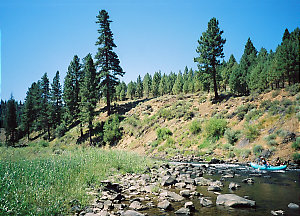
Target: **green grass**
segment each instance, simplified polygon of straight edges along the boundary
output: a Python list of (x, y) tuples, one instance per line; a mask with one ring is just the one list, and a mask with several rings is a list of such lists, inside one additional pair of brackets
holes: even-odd
[(71, 202), (75, 200), (77, 204), (82, 208), (89, 204), (92, 199), (86, 193), (86, 188), (91, 188), (99, 186), (100, 181), (115, 173), (136, 173), (144, 171), (151, 162), (149, 159), (125, 152), (121, 151), (111, 151), (92, 148), (81, 148), (63, 151), (60, 155), (53, 154), (51, 148), (29, 147), (21, 149), (0, 148), (0, 215), (63, 215), (70, 214)]

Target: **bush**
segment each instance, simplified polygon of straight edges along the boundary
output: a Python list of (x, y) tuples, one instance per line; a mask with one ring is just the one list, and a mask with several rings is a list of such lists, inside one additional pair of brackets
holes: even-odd
[(189, 127), (190, 130), (192, 134), (197, 134), (201, 132), (201, 123), (197, 120), (193, 120), (195, 121), (192, 121)]
[(230, 151), (227, 156), (229, 158), (234, 158), (236, 156), (234, 152), (232, 151)]
[(115, 114), (114, 114), (104, 123), (103, 130), (103, 140), (106, 144), (113, 145), (117, 143), (121, 137), (122, 135), (120, 131), (120, 125), (119, 116)]
[(293, 157), (294, 162), (300, 164), (300, 153), (295, 153), (294, 152)]
[(245, 159), (246, 158), (248, 158), (251, 153), (251, 150), (247, 149), (243, 150), (242, 150), (240, 154), (241, 157)]
[(299, 91), (300, 93), (300, 84), (298, 84), (300, 83), (289, 86), (286, 88), (289, 93), (289, 96), (293, 96), (296, 95)]
[(223, 144), (222, 148), (224, 149), (222, 150), (232, 150), (233, 148), (234, 147), (230, 144), (228, 143), (224, 143), (226, 144)]
[(260, 134), (259, 129), (258, 131), (258, 127), (257, 125), (253, 125), (247, 124), (245, 127), (244, 133), (247, 139), (249, 139), (251, 141), (255, 140)]
[(239, 139), (241, 131), (240, 133), (240, 131), (236, 131), (229, 129), (227, 129), (224, 134), (225, 138), (227, 139), (228, 143), (232, 145)]
[(277, 140), (270, 140), (266, 142), (268, 143), (267, 144), (270, 146), (275, 146), (279, 144), (275, 141)]
[(252, 104), (247, 103), (249, 104), (239, 106), (237, 109), (236, 114), (237, 112), (237, 116), (240, 121), (243, 120), (245, 115), (251, 110), (255, 108), (256, 108), (256, 106)]
[(157, 112), (159, 118), (161, 118), (169, 120), (173, 119), (175, 117), (173, 113), (172, 113), (170, 109), (163, 108), (159, 110), (158, 113)]
[(168, 137), (173, 135), (171, 134), (173, 134), (171, 130), (167, 128), (159, 128), (156, 130), (157, 138), (158, 140), (163, 141), (161, 140), (166, 140), (168, 138), (170, 138)]
[(253, 109), (245, 115), (245, 118), (248, 123), (250, 120), (255, 120), (259, 118), (262, 114), (262, 113), (261, 111), (256, 109)]
[(67, 131), (67, 126), (65, 122), (64, 121), (56, 128), (55, 133), (55, 135), (60, 138), (61, 137), (63, 137)]
[(292, 148), (294, 148), (296, 150), (300, 150), (300, 137), (297, 137), (295, 142), (292, 143)]
[(227, 123), (226, 120), (222, 119), (211, 118), (206, 122), (205, 129), (208, 138), (213, 138), (213, 140), (217, 140), (224, 135), (224, 133), (227, 127)]
[(253, 153), (257, 156), (261, 155), (262, 151), (264, 150), (262, 146), (260, 145), (255, 145), (253, 148)]
[(272, 92), (272, 96), (273, 98), (277, 97), (280, 93), (280, 90), (276, 90)]
[(276, 139), (276, 134), (272, 134), (263, 138), (266, 139), (264, 140), (268, 141)]
[(202, 143), (198, 146), (198, 149), (202, 149), (210, 147), (212, 145), (212, 141), (208, 139), (204, 139)]

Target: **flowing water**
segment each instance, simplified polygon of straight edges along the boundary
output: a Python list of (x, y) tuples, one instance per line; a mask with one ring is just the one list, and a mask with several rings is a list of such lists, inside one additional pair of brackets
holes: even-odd
[[(209, 197), (213, 202), (213, 207), (201, 207), (199, 199), (186, 200), (182, 202), (172, 203), (174, 210), (167, 212), (161, 211), (157, 209), (150, 209), (144, 212), (150, 215), (175, 215), (174, 211), (184, 206), (184, 203), (188, 201), (193, 201), (196, 210), (192, 215), (219, 215), (242, 216), (259, 215), (263, 216), (270, 215), (272, 210), (284, 210), (285, 215), (298, 216), (300, 215), (300, 209), (289, 209), (287, 204), (292, 203), (300, 204), (300, 170), (290, 170), (273, 172), (263, 171), (258, 171), (250, 167), (234, 165), (215, 165), (215, 167), (209, 168), (215, 171), (213, 175), (204, 175), (203, 177), (216, 180), (220, 180), (223, 173), (234, 170), (235, 174), (234, 178), (227, 178), (222, 181), (224, 185), (221, 192), (222, 194), (229, 193), (233, 193), (242, 197), (246, 196), (250, 199), (256, 201), (256, 208), (231, 208), (215, 205), (217, 196), (214, 192), (207, 191), (207, 186), (198, 186), (197, 191), (201, 193), (206, 197)], [(242, 185), (237, 190), (232, 191), (227, 187), (231, 181)], [(254, 184), (243, 183), (242, 180), (249, 177), (254, 179)], [(179, 190), (172, 190), (175, 191), (179, 193)]]

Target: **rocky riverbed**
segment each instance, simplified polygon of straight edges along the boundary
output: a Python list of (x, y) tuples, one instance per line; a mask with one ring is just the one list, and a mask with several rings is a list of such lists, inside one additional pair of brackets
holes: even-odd
[[(253, 190), (257, 190), (254, 185), (261, 184), (261, 180), (267, 180), (271, 179), (273, 174), (257, 172), (251, 168), (234, 164), (215, 164), (166, 163), (155, 165), (142, 174), (127, 174), (114, 176), (102, 182), (101, 186), (96, 189), (88, 189), (87, 193), (95, 197), (94, 202), (83, 210), (75, 205), (72, 208), (76, 215), (85, 215), (89, 216), (98, 215), (122, 215), (127, 216), (150, 215), (255, 215), (284, 215), (287, 210), (262, 208), (261, 203), (257, 204), (253, 194), (246, 194), (247, 190), (242, 190), (249, 188)], [(298, 195), (298, 200), (294, 198), (294, 202), (288, 202), (289, 207), (287, 207), (289, 215), (298, 214), (300, 201)], [(296, 182), (296, 187), (299, 187), (299, 182)]]

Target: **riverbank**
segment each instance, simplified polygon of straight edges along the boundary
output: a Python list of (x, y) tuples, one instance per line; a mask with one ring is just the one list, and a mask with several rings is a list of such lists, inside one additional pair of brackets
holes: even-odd
[(101, 186), (94, 192), (95, 198), (93, 204), (84, 209), (84, 211), (78, 211), (75, 215), (150, 215), (243, 215), (280, 215), (282, 211), (289, 215), (299, 215), (299, 209), (288, 208), (294, 204), (299, 205), (300, 186), (299, 181), (299, 171), (261, 172), (249, 167), (236, 164), (207, 164), (203, 165), (187, 163), (179, 163), (171, 165), (167, 163), (160, 165), (156, 164), (150, 168), (144, 174), (127, 174), (114, 176), (107, 180), (102, 182)]

